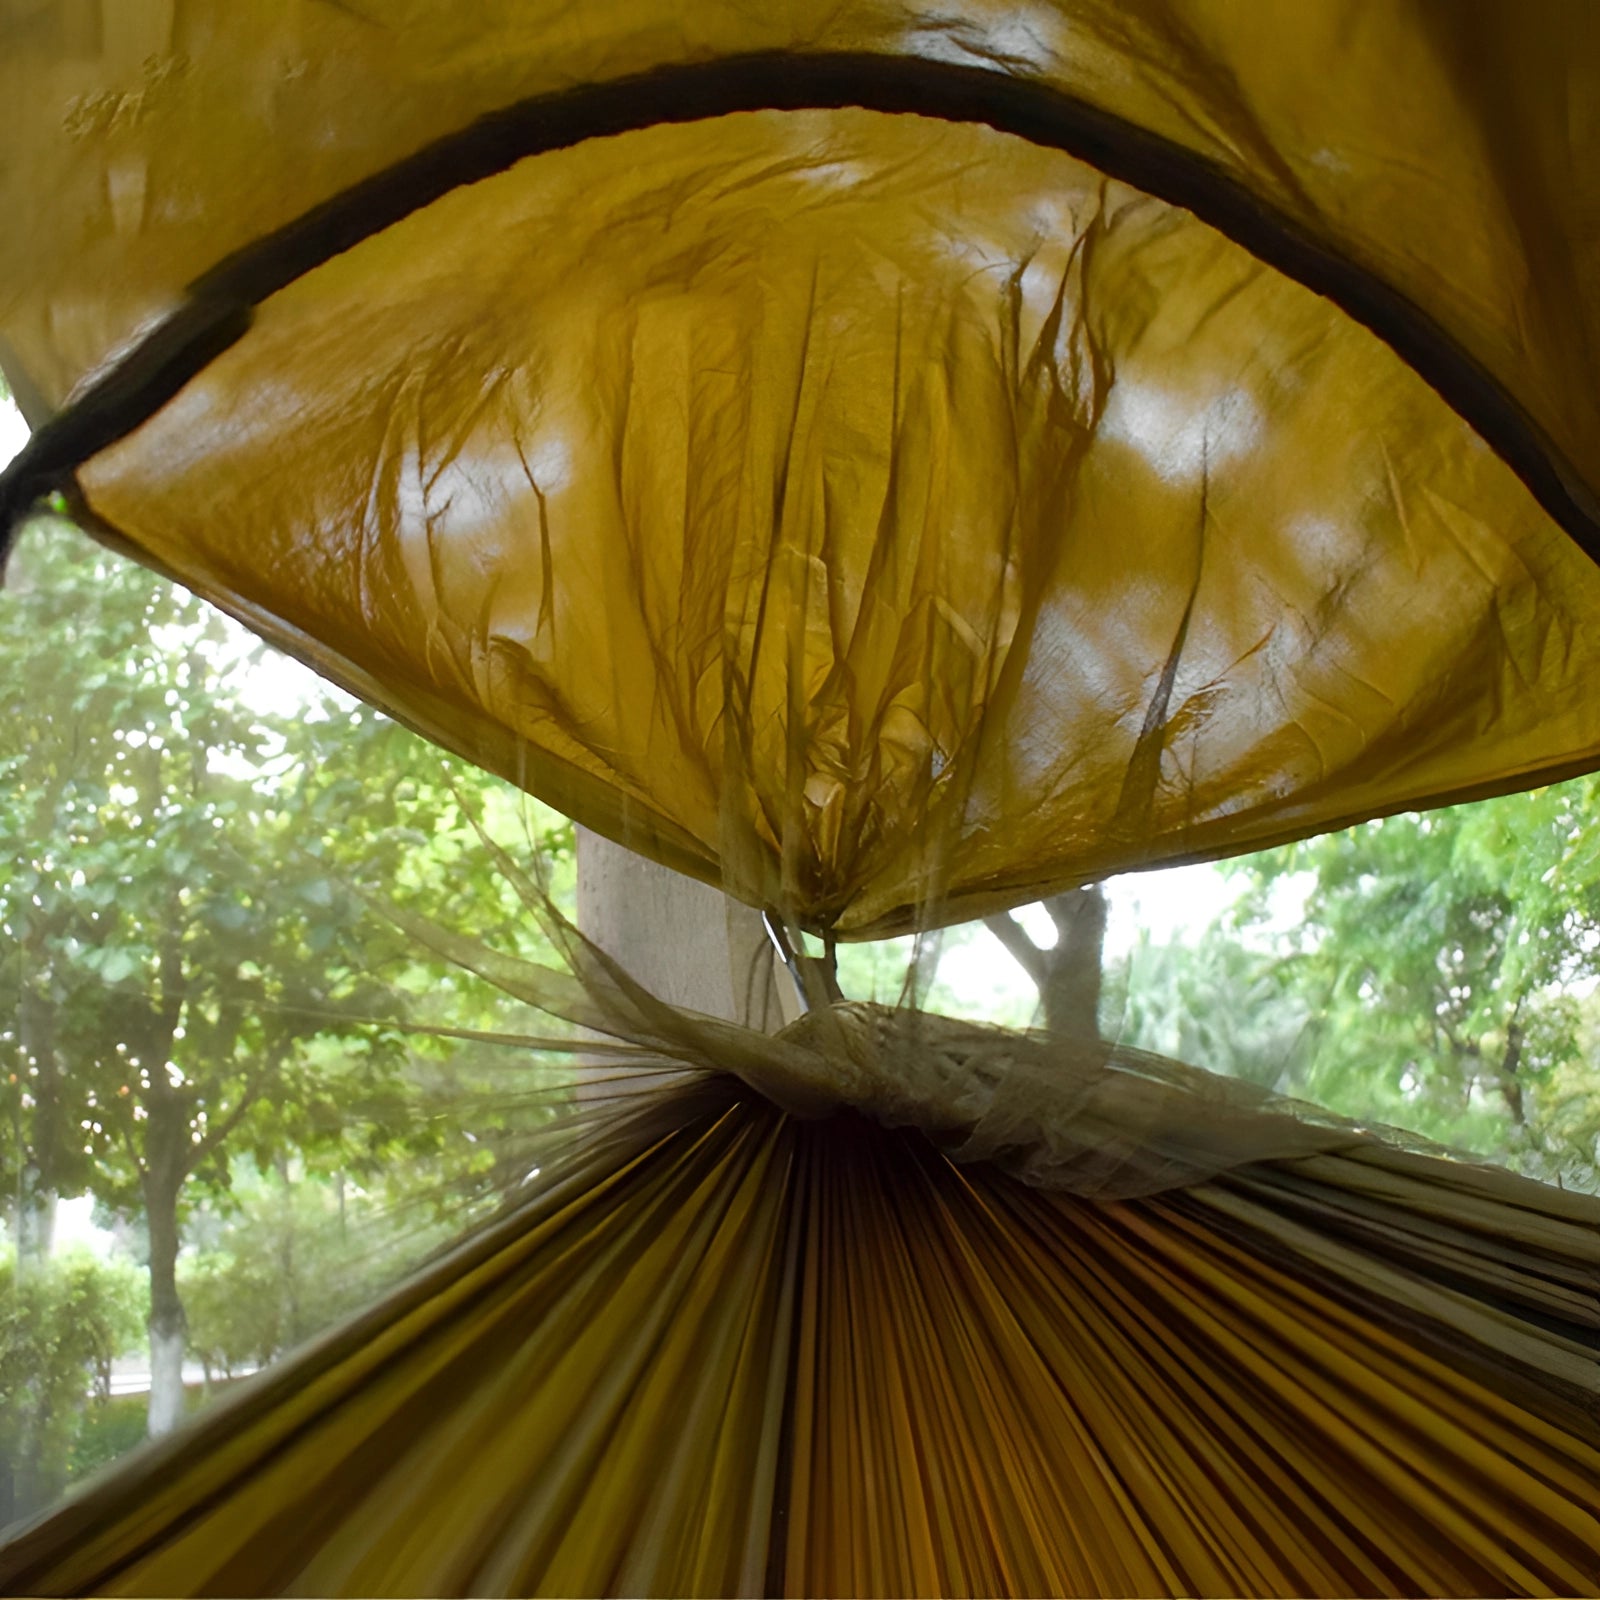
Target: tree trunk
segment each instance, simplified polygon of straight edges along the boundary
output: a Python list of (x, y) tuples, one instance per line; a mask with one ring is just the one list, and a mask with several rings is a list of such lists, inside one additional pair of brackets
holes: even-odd
[(46, 1259), (52, 1254), (58, 1202), (58, 1195), (39, 1185), (37, 1168), (24, 1169), (19, 1185), (21, 1191), (15, 1213), (15, 1238), (18, 1257), (21, 1261)]
[(8, 1521), (30, 1516), (55, 1498), (62, 1484), (50, 1482), (44, 1457), (44, 1442), (52, 1420), (44, 1398), (41, 1374), (32, 1373), (21, 1384), (20, 1403), (15, 1405), (13, 1435), (0, 1443), (0, 1528)]
[[(12, 1217), (17, 1279), (41, 1269), (52, 1253), (58, 1202), (58, 1176), (63, 1114), (60, 1076), (56, 1060), (53, 1009), (25, 974), (17, 1009), (19, 1073), (35, 1101), (27, 1137), (19, 1121), (16, 1132), (19, 1166)], [(0, 1494), (10, 1519), (29, 1515), (53, 1499), (61, 1486), (51, 1482), (43, 1451), (53, 1420), (43, 1375), (35, 1371), (24, 1378), (13, 1438), (5, 1441), (4, 1460), (0, 1462)], [(38, 982), (48, 980), (44, 970)]]
[(1050, 955), (1048, 978), (1041, 991), (1047, 1029), (1091, 1039), (1100, 1039), (1099, 1008), (1103, 978), (1103, 950), (1108, 910), (1103, 888), (1092, 884), (1044, 902), (1057, 928), (1058, 940)]
[(1108, 908), (1102, 886), (1091, 885), (1053, 897), (1043, 903), (1058, 931), (1054, 947), (1037, 946), (1015, 918), (1004, 913), (986, 918), (986, 924), (1034, 981), (1039, 991), (1045, 1028), (1051, 1032), (1089, 1040), (1100, 1040), (1099, 1008), (1103, 977), (1103, 950)]
[(793, 1013), (786, 972), (775, 972), (774, 952), (757, 911), (729, 899), (716, 889), (657, 864), (580, 826), (577, 830), (578, 927), (655, 995), (683, 1008), (773, 1032)]
[(301, 1338), (301, 1318), (296, 1257), (296, 1215), (294, 1206), (293, 1183), (288, 1160), (280, 1155), (274, 1165), (283, 1193), (283, 1226), (279, 1239), (279, 1280), (281, 1295), (280, 1313), (282, 1330), (281, 1344), (284, 1351), (293, 1348)]
[(148, 1323), (151, 1379), (147, 1429), (152, 1438), (172, 1431), (182, 1418), (184, 1402), (182, 1372), (187, 1330), (186, 1317), (176, 1283), (176, 1266), (180, 1243), (176, 1204), (183, 1180), (181, 1167), (174, 1174), (171, 1162), (153, 1163), (143, 1182), (149, 1238), (150, 1305)]
[[(63, 1135), (62, 1087), (56, 1055), (53, 1007), (37, 992), (34, 983), (24, 982), (18, 1005), (19, 1066), (34, 1102), (31, 1128), (18, 1181), (15, 1216), (15, 1241), (19, 1261), (47, 1259), (52, 1252), (58, 1200), (60, 1147)], [(40, 974), (40, 982), (47, 981), (48, 971)]]
[[(174, 891), (169, 922), (159, 959), (160, 982), (157, 1000), (127, 1028), (127, 1038), (139, 1046), (130, 1064), (146, 1063), (149, 1079), (142, 1182), (149, 1239), (150, 1308), (148, 1321), (151, 1373), (147, 1431), (154, 1438), (177, 1427), (184, 1410), (182, 1371), (187, 1339), (187, 1320), (175, 1280), (179, 1246), (178, 1201), (193, 1159), (188, 1101), (166, 1072), (185, 999), (186, 983), (183, 957), (184, 913)], [(146, 776), (144, 805), (152, 815), (160, 804), (160, 754), (146, 746), (150, 762)]]
[(1499, 1074), (1499, 1087), (1505, 1103), (1517, 1128), (1522, 1131), (1527, 1126), (1526, 1109), (1522, 1085), (1518, 1074), (1525, 1041), (1524, 1031), (1519, 1021), (1513, 1021), (1507, 1026), (1506, 1041)]

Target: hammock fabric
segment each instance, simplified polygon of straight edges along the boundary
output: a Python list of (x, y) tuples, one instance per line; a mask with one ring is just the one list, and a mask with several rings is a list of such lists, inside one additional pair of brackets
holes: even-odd
[[(38, 431), (0, 483), (0, 534), (54, 493), (98, 536), (192, 586), (340, 683), (611, 837), (825, 937), (927, 929), (1132, 868), (1243, 852), (1387, 812), (1511, 790), (1600, 766), (1600, 9), (1579, 0), (1516, 7), (1473, 0), (1072, 0), (1068, 3), (451, 0), (11, 0), (0, 15), (0, 88), (9, 111), (0, 244), (0, 363)], [(673, 1011), (570, 939), (571, 975), (539, 972), (418, 921), (413, 933), (519, 994), (697, 1076), (594, 1109), (556, 1134), (535, 1195), (368, 1313), (0, 1549), (0, 1580), (39, 1593), (865, 1592), (1502, 1593), (1600, 1588), (1596, 1207), (1144, 1056), (838, 1006), (775, 1038)]]
[(1101, 1202), (1021, 1184), (986, 1165), (958, 1167), (915, 1132), (888, 1130), (851, 1112), (804, 1122), (704, 1078), (631, 1096), (580, 1134), (561, 1129), (539, 1191), (378, 1307), (125, 1466), (0, 1552), (0, 1578), (10, 1592), (137, 1594), (827, 1593), (1352, 1594), (1591, 1593), (1599, 1576), (1600, 1397), (1594, 1384), (1600, 1206), (1505, 1174), (1398, 1151), (1345, 1128), (1337, 1154), (1239, 1167), (1181, 1192)]

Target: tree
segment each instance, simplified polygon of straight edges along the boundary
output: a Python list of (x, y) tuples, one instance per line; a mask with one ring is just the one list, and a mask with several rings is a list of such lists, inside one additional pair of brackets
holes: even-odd
[(1043, 904), (1056, 927), (1057, 941), (1050, 947), (1037, 945), (1015, 917), (1005, 912), (985, 918), (985, 924), (1038, 987), (1046, 1029), (1053, 1032), (1090, 1039), (1102, 1037), (1099, 1016), (1103, 979), (1103, 951), (1107, 918), (1107, 902), (1101, 885), (1090, 885), (1048, 898)]
[(1110, 985), (1118, 995), (1122, 1017), (1118, 1041), (1272, 1089), (1294, 1092), (1302, 1081), (1314, 1038), (1311, 1009), (1293, 987), (1287, 966), (1271, 953), (1245, 945), (1224, 929), (1211, 927), (1192, 943), (1156, 943), (1142, 937), (1118, 968)]
[(1296, 1075), (1299, 1092), (1362, 1116), (1401, 1123), (1440, 1139), (1521, 1161), (1533, 1170), (1583, 1180), (1596, 1164), (1594, 1136), (1600, 1086), (1589, 1062), (1581, 997), (1600, 976), (1600, 779), (1589, 777), (1519, 795), (1420, 815), (1401, 815), (1263, 854), (1238, 865), (1250, 889), (1240, 914), (1243, 927), (1265, 927), (1274, 887), (1300, 875), (1308, 890), (1301, 927), (1284, 938), (1288, 981), (1314, 1020), (1314, 1045)]
[(180, 1412), (185, 1319), (176, 1273), (184, 1220), (197, 1202), (225, 1203), (234, 1155), (247, 1152), (264, 1171), (291, 1154), (359, 1173), (380, 1170), (395, 1150), (437, 1150), (451, 1131), (416, 1112), (419, 1052), (402, 1026), (432, 989), (465, 996), (473, 983), (415, 949), (350, 886), (357, 871), (377, 876), (395, 896), (431, 893), (435, 916), (471, 904), (499, 937), (517, 937), (511, 903), (480, 856), (470, 861), (453, 785), (478, 781), (365, 708), (328, 694), (281, 712), (254, 705), (238, 667), (261, 649), (192, 597), (54, 527), (14, 557), (0, 636), (0, 764), (10, 801), (0, 814), (0, 922), (7, 936), (2, 980), (11, 995), (5, 1184), (24, 1251), (45, 1252), (55, 1196), (88, 1189), (110, 1208), (142, 1212), (148, 1230), (151, 1432), (172, 1427)]
[(207, 1244), (184, 1262), (179, 1279), (188, 1316), (189, 1349), (211, 1379), (228, 1378), (265, 1366), (302, 1341), (367, 1303), (425, 1251), (446, 1241), (449, 1229), (390, 1211), (377, 1197), (361, 1192), (352, 1197), (347, 1184), (307, 1179), (304, 1174), (276, 1172), (235, 1177), (236, 1209), (214, 1221)]
[(0, 1252), (0, 1527), (49, 1503), (65, 1481), (73, 1432), (92, 1393), (102, 1402), (109, 1397), (112, 1362), (138, 1343), (139, 1327), (137, 1280), (131, 1269), (80, 1255), (52, 1261), (18, 1261), (15, 1252)]
[[(292, 824), (257, 772), (284, 751), (289, 729), (255, 713), (226, 683), (226, 629), (180, 592), (55, 541), (14, 562), (15, 590), (7, 605), (4, 758), (12, 797), (0, 836), (6, 862), (5, 919), (13, 941), (19, 1112), (33, 1113), (21, 1164), (19, 1238), (29, 1240), (28, 1210), (46, 1211), (69, 1172), (112, 1206), (139, 1206), (149, 1228), (151, 1431), (165, 1431), (179, 1417), (185, 1323), (175, 1273), (186, 1188), (227, 1186), (226, 1146), (242, 1139), (262, 1149), (313, 1135), (316, 1104), (302, 1043), (328, 1025), (295, 1021), (293, 1010), (330, 1009), (363, 985), (358, 953), (325, 869), (291, 850)], [(354, 1037), (343, 1067), (375, 1083), (393, 1063)]]

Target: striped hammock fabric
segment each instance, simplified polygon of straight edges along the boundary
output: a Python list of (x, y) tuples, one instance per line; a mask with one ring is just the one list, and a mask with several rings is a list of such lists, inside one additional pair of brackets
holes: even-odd
[(1588, 1593), (1600, 1582), (1600, 1206), (1529, 1181), (1351, 1135), (1323, 1153), (1237, 1165), (1206, 1182), (1129, 1198), (1091, 1198), (1026, 1184), (989, 1161), (959, 1164), (915, 1128), (888, 1128), (852, 1110), (802, 1120), (723, 1078), (700, 1074), (593, 1105), (558, 1127), (536, 1191), (367, 1314), (256, 1381), (178, 1437), (153, 1445), (0, 1551), (0, 1584), (32, 1594), (1383, 1594)]

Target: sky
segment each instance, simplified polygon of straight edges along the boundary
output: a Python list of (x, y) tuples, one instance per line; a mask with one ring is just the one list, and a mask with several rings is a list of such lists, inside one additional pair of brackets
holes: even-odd
[[(1192, 942), (1229, 910), (1239, 890), (1214, 865), (1202, 864), (1128, 875), (1107, 881), (1108, 919), (1104, 951), (1108, 965), (1122, 958), (1146, 931), (1153, 942)], [(966, 1013), (1013, 1017), (1031, 1008), (1037, 995), (1031, 982), (997, 940), (987, 935), (948, 954), (938, 970), (941, 983)], [(1042, 905), (1030, 905), (1014, 912), (1036, 944), (1048, 948), (1055, 943), (1055, 927)]]
[(28, 436), (28, 430), (19, 412), (9, 398), (0, 396), (0, 469), (22, 448)]

